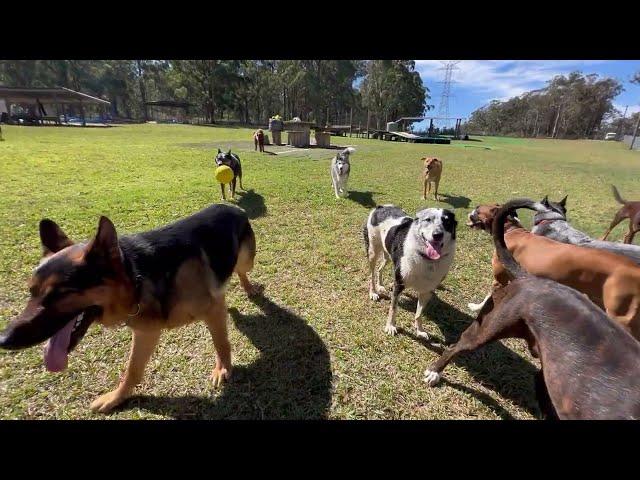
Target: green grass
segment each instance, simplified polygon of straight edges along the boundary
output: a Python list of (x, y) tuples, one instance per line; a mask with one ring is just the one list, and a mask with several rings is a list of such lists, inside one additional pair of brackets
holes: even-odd
[[(483, 298), (491, 284), (491, 238), (464, 226), (466, 214), (477, 204), (524, 196), (540, 199), (546, 194), (556, 200), (567, 194), (570, 222), (595, 237), (602, 234), (617, 208), (608, 184), (615, 183), (624, 197), (639, 199), (640, 156), (616, 142), (501, 139), (484, 137), (468, 145), (489, 146), (491, 150), (440, 145), (412, 144), (332, 137), (333, 143), (356, 145), (359, 151), (352, 157), (351, 198), (335, 200), (329, 177), (329, 155), (318, 150), (275, 156), (254, 154), (250, 130), (171, 125), (137, 125), (104, 129), (4, 127), (0, 150), (0, 328), (22, 309), (28, 294), (26, 283), (41, 254), (36, 225), (42, 217), (54, 218), (73, 239), (88, 239), (95, 231), (100, 214), (108, 215), (122, 234), (158, 227), (219, 200), (219, 186), (213, 182), (213, 150), (232, 146), (243, 160), (244, 186), (252, 191), (238, 201), (252, 216), (258, 244), (257, 262), (251, 278), (265, 286), (266, 300), (255, 304), (246, 299), (234, 277), (228, 298), (235, 371), (231, 382), (216, 392), (207, 379), (213, 364), (213, 346), (207, 329), (200, 322), (165, 334), (150, 364), (139, 394), (108, 418), (298, 418), (367, 419), (459, 419), (536, 418), (539, 414), (534, 395), (532, 374), (537, 365), (518, 339), (501, 342), (461, 357), (446, 369), (443, 384), (430, 390), (421, 380), (424, 369), (442, 351), (438, 343), (453, 342), (471, 320), (466, 304)], [(436, 202), (420, 200), (421, 156), (438, 156), (445, 161), (440, 191), (459, 217), (459, 239), (455, 265), (425, 312), (425, 325), (432, 338), (431, 344), (415, 340), (411, 329), (415, 298), (404, 296), (397, 322), (404, 333), (392, 338), (382, 332), (389, 302), (372, 303), (367, 296), (367, 267), (360, 230), (372, 205), (393, 202), (411, 213)], [(130, 334), (126, 329), (108, 330), (94, 326), (71, 356), (68, 370), (59, 374), (45, 373), (40, 346), (21, 352), (0, 352), (0, 418), (104, 418), (90, 413), (88, 405), (97, 396), (115, 387), (128, 355)], [(620, 240), (626, 224), (615, 229), (612, 239)]]

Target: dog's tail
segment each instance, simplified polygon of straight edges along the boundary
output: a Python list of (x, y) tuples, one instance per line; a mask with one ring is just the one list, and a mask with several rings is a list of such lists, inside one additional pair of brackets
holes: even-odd
[(613, 193), (614, 196), (617, 202), (624, 205), (624, 204), (628, 203), (623, 199), (619, 193), (617, 189), (614, 185), (611, 185)]
[(345, 154), (352, 154), (356, 152), (356, 149), (353, 147), (348, 147), (342, 152)]
[(516, 261), (511, 252), (507, 248), (504, 238), (504, 225), (506, 218), (510, 215), (516, 217), (516, 210), (519, 208), (527, 208), (539, 212), (546, 211), (546, 208), (538, 202), (528, 199), (514, 199), (502, 205), (495, 217), (493, 223), (493, 237), (497, 255), (500, 261), (508, 272), (515, 278), (523, 278), (528, 274)]

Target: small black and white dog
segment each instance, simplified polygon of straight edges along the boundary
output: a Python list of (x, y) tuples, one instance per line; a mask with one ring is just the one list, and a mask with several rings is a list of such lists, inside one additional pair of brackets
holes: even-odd
[[(231, 153), (231, 149), (227, 152), (222, 152), (218, 147), (218, 152), (215, 158), (215, 163), (217, 167), (225, 165), (231, 168), (234, 174), (234, 177), (230, 185), (231, 195), (231, 199), (233, 199), (235, 195), (236, 185), (236, 181), (239, 181), (240, 188), (244, 190), (242, 183), (242, 169), (239, 157), (235, 154)], [(226, 200), (225, 188), (225, 184), (220, 184), (221, 186), (223, 200)]]
[(427, 332), (423, 331), (420, 317), (433, 292), (446, 276), (452, 264), (455, 252), (457, 223), (454, 212), (446, 209), (429, 208), (418, 211), (415, 218), (410, 217), (401, 209), (393, 205), (382, 205), (372, 210), (363, 229), (365, 246), (368, 256), (371, 277), (369, 295), (372, 300), (376, 301), (387, 292), (380, 284), (380, 275), (389, 258), (393, 260), (394, 272), (394, 281), (389, 312), (384, 331), (392, 336), (396, 334), (395, 318), (399, 296), (405, 288), (411, 288), (418, 293), (418, 302), (415, 314), (415, 328), (419, 337), (428, 338)]
[(346, 149), (336, 155), (331, 162), (331, 175), (336, 198), (339, 198), (346, 194), (346, 188), (349, 177), (350, 167), (349, 155), (357, 151), (352, 147), (347, 147)]

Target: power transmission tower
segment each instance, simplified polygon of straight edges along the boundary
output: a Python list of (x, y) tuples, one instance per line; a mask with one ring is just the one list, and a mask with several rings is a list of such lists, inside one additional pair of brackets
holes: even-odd
[(625, 106), (625, 110), (622, 119), (619, 123), (618, 128), (616, 133), (616, 137), (619, 141), (621, 134), (622, 130), (624, 121), (626, 119), (627, 109), (628, 111), (628, 106), (629, 105)]
[(438, 116), (448, 118), (444, 121), (445, 126), (449, 127), (449, 100), (451, 96), (451, 84), (455, 82), (452, 80), (453, 71), (458, 69), (457, 65), (460, 61), (449, 61), (447, 62), (442, 62), (443, 66), (438, 70), (444, 70), (444, 81), (442, 82), (443, 86), (438, 113)]

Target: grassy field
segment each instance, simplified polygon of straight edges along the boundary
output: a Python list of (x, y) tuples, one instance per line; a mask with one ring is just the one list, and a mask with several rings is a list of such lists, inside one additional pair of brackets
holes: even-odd
[[(491, 285), (491, 238), (464, 226), (466, 214), (477, 204), (525, 196), (540, 200), (546, 193), (556, 200), (567, 194), (571, 224), (594, 236), (601, 235), (618, 207), (608, 186), (613, 182), (625, 197), (639, 199), (640, 155), (615, 142), (532, 140), (489, 138), (440, 146), (333, 137), (333, 143), (355, 145), (348, 199), (336, 200), (332, 193), (327, 152), (304, 151), (275, 156), (253, 153), (250, 130), (172, 125), (136, 125), (105, 129), (2, 127), (5, 140), (0, 147), (0, 327), (21, 310), (28, 295), (26, 283), (41, 254), (37, 229), (40, 218), (54, 218), (73, 239), (88, 239), (95, 231), (100, 214), (108, 215), (122, 234), (158, 227), (220, 200), (219, 186), (212, 181), (214, 149), (232, 147), (242, 158), (245, 189), (236, 202), (248, 211), (257, 234), (258, 254), (252, 278), (265, 286), (265, 298), (254, 303), (246, 298), (234, 277), (229, 295), (231, 340), (235, 367), (233, 381), (216, 391), (208, 382), (214, 351), (208, 330), (199, 323), (164, 334), (137, 395), (109, 417), (91, 414), (87, 406), (97, 396), (115, 388), (128, 356), (130, 333), (127, 329), (107, 330), (94, 325), (70, 358), (68, 370), (57, 375), (44, 372), (41, 347), (19, 352), (0, 352), (0, 418), (73, 418), (467, 419), (529, 419), (539, 417), (531, 377), (538, 365), (530, 358), (522, 341), (514, 340), (498, 343), (462, 357), (449, 366), (439, 387), (430, 389), (421, 381), (424, 368), (472, 321), (466, 303), (482, 299)], [(368, 270), (360, 231), (370, 208), (380, 203), (395, 203), (411, 213), (436, 202), (421, 200), (420, 156), (434, 155), (444, 159), (441, 207), (454, 208), (459, 221), (458, 249), (452, 270), (426, 309), (424, 324), (432, 338), (428, 343), (416, 339), (411, 328), (415, 297), (404, 295), (398, 319), (401, 334), (392, 338), (382, 332), (389, 302), (372, 303), (367, 297)], [(621, 240), (626, 222), (613, 231), (612, 239)]]

